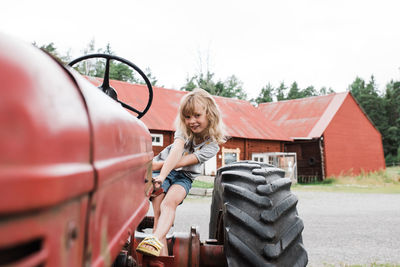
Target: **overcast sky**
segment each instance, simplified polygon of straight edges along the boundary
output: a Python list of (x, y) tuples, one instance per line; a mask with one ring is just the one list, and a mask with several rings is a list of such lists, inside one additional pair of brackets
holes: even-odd
[(9, 34), (28, 42), (36, 41), (40, 45), (54, 42), (57, 48), (64, 54), (69, 48), (73, 57), (81, 56), (84, 49), (93, 38), (98, 49), (109, 43), (118, 56), (127, 58), (143, 69), (149, 67), (162, 85), (168, 88), (179, 89), (185, 82), (186, 77), (193, 75), (202, 67), (204, 72), (207, 67), (216, 74), (217, 79), (224, 80), (233, 73), (243, 82), (243, 86), (249, 97), (256, 97), (263, 86), (269, 82), (276, 87), (282, 80), (287, 84), (297, 81), (301, 89), (313, 84), (318, 89), (323, 86), (330, 87), (338, 92), (344, 91), (357, 75), (368, 81), (372, 73), (381, 89), (392, 79), (400, 80), (400, 0), (304, 0), (290, 1), (286, 0), (264, 1), (203, 0), (199, 1), (186, 0), (178, 1), (156, 0), (115, 0), (111, 1), (57, 0), (15, 0), (1, 1), (0, 16), (0, 32)]

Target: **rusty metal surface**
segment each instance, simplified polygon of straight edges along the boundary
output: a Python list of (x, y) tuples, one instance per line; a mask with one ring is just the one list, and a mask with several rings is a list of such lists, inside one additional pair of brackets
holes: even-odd
[[(252, 139), (283, 140), (290, 140), (275, 124), (267, 119), (249, 102), (242, 100), (215, 96), (214, 98), (222, 112), (223, 120), (227, 127), (228, 136)], [(187, 92), (157, 87), (154, 87), (154, 95), (152, 108), (149, 111), (142, 119), (149, 129), (154, 130), (175, 131), (174, 122), (177, 112), (180, 100)], [(144, 107), (147, 99), (147, 88), (143, 85), (139, 85), (118, 81), (110, 81), (111, 86), (117, 90), (119, 99), (139, 109)], [(88, 80), (97, 86), (101, 84), (101, 79), (89, 77)]]
[(223, 245), (219, 245), (215, 242), (216, 243), (202, 243), (200, 249), (200, 266), (205, 267), (220, 267), (227, 266), (226, 258), (224, 253), (224, 249)]
[(258, 108), (264, 115), (267, 118), (275, 122), (281, 130), (286, 132), (289, 137), (294, 138), (313, 138), (321, 136), (331, 121), (345, 99), (349, 95), (348, 91), (343, 93), (338, 93), (321, 96), (275, 102), (260, 104)]

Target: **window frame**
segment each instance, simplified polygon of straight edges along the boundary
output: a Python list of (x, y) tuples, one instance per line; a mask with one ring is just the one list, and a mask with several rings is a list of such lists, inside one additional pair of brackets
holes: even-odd
[[(152, 141), (152, 146), (163, 146), (163, 134), (161, 134), (151, 133)], [(159, 138), (159, 141), (154, 141), (153, 142), (153, 138), (155, 140), (158, 138)]]

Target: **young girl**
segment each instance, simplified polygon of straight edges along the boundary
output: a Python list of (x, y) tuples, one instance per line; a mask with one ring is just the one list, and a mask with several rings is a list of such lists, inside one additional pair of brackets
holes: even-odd
[(167, 147), (158, 155), (153, 159), (153, 181), (155, 189), (162, 187), (163, 193), (153, 198), (152, 202), (154, 213), (154, 222), (153, 235), (144, 239), (137, 247), (138, 252), (155, 256), (168, 256), (166, 236), (174, 221), (177, 206), (181, 204), (187, 195), (191, 187), (193, 181), (201, 172), (203, 163), (217, 154), (219, 150), (219, 144), (224, 143), (224, 134), (220, 111), (211, 95), (204, 90), (197, 88), (183, 97), (180, 104), (176, 121), (176, 130), (173, 144)]

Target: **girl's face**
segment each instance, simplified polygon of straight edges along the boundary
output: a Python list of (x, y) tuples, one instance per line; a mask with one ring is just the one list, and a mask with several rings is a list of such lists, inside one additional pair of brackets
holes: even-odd
[(185, 120), (185, 124), (193, 133), (194, 134), (200, 134), (206, 129), (207, 129), (209, 123), (206, 115), (206, 111), (204, 107), (195, 104), (195, 108), (192, 114), (184, 116)]

